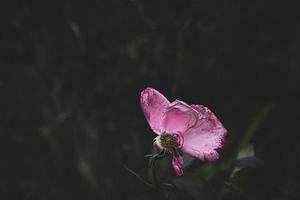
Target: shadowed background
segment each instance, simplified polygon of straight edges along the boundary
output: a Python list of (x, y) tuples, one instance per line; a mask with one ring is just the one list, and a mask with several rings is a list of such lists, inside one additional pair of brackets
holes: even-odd
[(22, 1), (12, 0), (1, 5), (0, 60), (0, 199), (45, 200), (82, 199), (153, 199), (156, 194), (123, 167), (126, 166), (150, 182), (145, 154), (151, 153), (153, 134), (140, 109), (139, 100), (140, 92), (146, 87), (151, 86), (162, 92), (170, 100), (180, 99), (190, 103), (206, 105), (217, 115), (229, 131), (224, 150), (220, 150), (221, 159), (213, 163), (193, 162), (187, 167), (185, 176), (178, 180), (171, 170), (167, 170), (176, 188), (171, 191), (169, 199), (298, 199), (300, 186), (300, 146), (299, 141), (300, 95), (300, 25), (298, 9), (293, 1), (260, 1), (242, 2), (230, 0), (222, 1), (182, 0), (111, 0), (90, 0)]

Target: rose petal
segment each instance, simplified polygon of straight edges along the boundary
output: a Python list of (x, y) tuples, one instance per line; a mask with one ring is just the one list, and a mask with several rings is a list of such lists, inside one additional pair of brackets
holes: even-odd
[(173, 133), (184, 132), (189, 128), (195, 125), (197, 120), (197, 112), (191, 107), (182, 101), (176, 100), (177, 101), (172, 102), (166, 112), (163, 121), (163, 126), (166, 132), (169, 133)]
[(178, 154), (179, 155), (173, 156), (172, 163), (173, 168), (177, 174), (178, 175), (180, 176), (183, 175), (183, 171), (182, 167), (183, 163), (183, 159), (182, 156)]
[(165, 116), (163, 122), (163, 126), (166, 132), (169, 133), (185, 132), (187, 130), (191, 118), (189, 113), (183, 112), (177, 109), (173, 109), (169, 111), (168, 111)]
[(196, 125), (188, 130), (183, 134), (184, 138), (184, 143), (182, 147), (182, 151), (188, 154), (198, 158), (202, 160), (216, 160), (219, 158), (219, 154), (214, 149), (222, 148), (227, 131), (222, 124), (217, 118), (207, 107), (200, 105), (191, 105), (191, 107), (198, 111), (198, 120)]
[(169, 105), (170, 103), (161, 93), (156, 90), (152, 88), (146, 88), (141, 94), (140, 103), (145, 116), (150, 126), (155, 133), (160, 134), (164, 132), (164, 130), (162, 126), (162, 121), (164, 113), (166, 109)]

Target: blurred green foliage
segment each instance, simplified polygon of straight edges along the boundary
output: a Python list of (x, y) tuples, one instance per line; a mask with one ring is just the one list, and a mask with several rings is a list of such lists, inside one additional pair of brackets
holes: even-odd
[(300, 151), (298, 123), (300, 116), (300, 71), (299, 14), (295, 1), (256, 1), (246, 2), (234, 1), (168, 0), (164, 1), (154, 0), (90, 0), (18, 1), (14, 0), (1, 3), (0, 9), (1, 20), (0, 45), (0, 114), (0, 199), (49, 200), (78, 199), (156, 199), (156, 192), (141, 182), (123, 166), (126, 166), (144, 179), (151, 182), (148, 169), (148, 160), (143, 156), (151, 152), (152, 140), (155, 136), (151, 131), (139, 107), (139, 94), (147, 85), (156, 88), (172, 100), (178, 98), (189, 103), (204, 104), (213, 110), (229, 131), (224, 149), (220, 150), (221, 159), (212, 164), (190, 159), (181, 178), (175, 176), (168, 159), (160, 160), (159, 179), (174, 185), (164, 188), (170, 199), (299, 199), (300, 183)]

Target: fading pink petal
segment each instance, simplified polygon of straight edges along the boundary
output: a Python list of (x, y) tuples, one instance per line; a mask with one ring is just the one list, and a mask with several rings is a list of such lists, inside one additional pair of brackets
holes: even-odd
[(215, 150), (219, 148), (222, 148), (227, 131), (220, 122), (214, 114), (209, 109), (204, 106), (200, 105), (191, 105), (191, 107), (198, 111), (198, 120), (196, 125), (188, 130), (183, 134), (184, 138), (184, 143), (182, 147), (182, 151), (193, 156), (198, 158), (202, 160), (216, 160), (219, 158), (219, 154)]
[(175, 155), (177, 156), (173, 156), (172, 163), (173, 168), (177, 174), (178, 175), (180, 176), (183, 175), (183, 171), (182, 167), (183, 163), (183, 159), (181, 155)]
[(162, 126), (162, 121), (164, 113), (167, 107), (169, 106), (170, 102), (160, 93), (156, 90), (152, 88), (146, 88), (141, 94), (140, 103), (145, 116), (150, 126), (155, 133), (160, 134), (165, 131), (164, 130)]
[(175, 100), (177, 101), (172, 102), (166, 112), (163, 121), (163, 126), (166, 132), (171, 133), (184, 132), (189, 128), (195, 125), (197, 120), (197, 112), (191, 107), (185, 103), (181, 101)]

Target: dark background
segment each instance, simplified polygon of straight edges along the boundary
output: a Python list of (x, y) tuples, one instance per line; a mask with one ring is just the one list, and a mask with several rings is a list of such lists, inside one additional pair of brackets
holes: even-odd
[[(22, 1), (13, 0), (1, 3), (0, 10), (1, 31), (0, 42), (0, 200), (8, 200), (119, 199), (157, 199), (155, 191), (143, 184), (132, 174), (123, 167), (126, 166), (150, 182), (148, 162), (144, 155), (151, 152), (152, 140), (155, 136), (147, 124), (139, 105), (140, 92), (148, 85), (159, 90), (171, 100), (179, 99), (187, 102), (207, 105), (219, 117), (229, 132), (224, 148), (220, 151), (221, 159), (213, 163), (194, 162), (185, 169), (185, 175), (178, 179), (172, 170), (166, 169), (168, 177), (160, 177), (174, 184), (176, 188), (171, 190), (169, 199), (286, 199), (293, 200), (299, 198), (300, 184), (300, 144), (299, 139), (300, 99), (300, 31), (299, 8), (294, 1), (266, 1), (256, 0), (244, 2), (231, 0), (216, 1), (188, 0), (84, 0)], [(243, 161), (239, 157), (245, 149), (250, 150)], [(243, 169), (237, 172), (237, 165)]]

